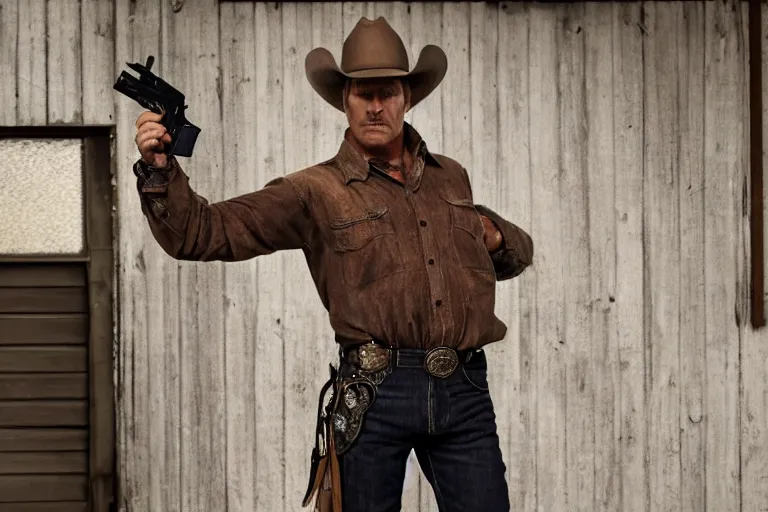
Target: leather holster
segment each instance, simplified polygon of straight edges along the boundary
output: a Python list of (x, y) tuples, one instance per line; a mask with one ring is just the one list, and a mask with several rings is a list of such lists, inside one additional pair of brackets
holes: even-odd
[[(308, 486), (302, 504), (303, 508), (309, 506), (314, 496), (314, 512), (341, 512), (341, 481), (339, 463), (330, 422), (340, 397), (339, 388), (340, 382), (337, 370), (331, 364), (330, 369), (330, 377), (321, 390), (318, 407), (315, 442), (311, 457), (311, 465)], [(323, 408), (324, 399), (328, 390), (332, 391), (331, 398), (327, 405)]]

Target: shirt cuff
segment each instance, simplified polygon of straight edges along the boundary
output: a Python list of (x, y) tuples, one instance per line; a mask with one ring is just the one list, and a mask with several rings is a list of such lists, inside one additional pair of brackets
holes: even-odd
[(138, 180), (137, 187), (140, 194), (158, 194), (163, 195), (167, 193), (168, 184), (178, 171), (178, 164), (174, 158), (170, 157), (168, 168), (157, 168), (149, 165), (140, 158), (133, 166), (133, 171)]
[(169, 185), (174, 178), (180, 172), (180, 168), (175, 158), (171, 157), (167, 168), (157, 168), (149, 165), (140, 158), (133, 166), (133, 171), (137, 178), (137, 190), (139, 194), (142, 211), (146, 214), (151, 214), (159, 219), (167, 219), (170, 215), (167, 202)]
[(503, 280), (518, 276), (530, 264), (526, 242), (530, 244), (528, 236), (512, 223), (507, 221), (488, 208), (482, 205), (475, 205), (478, 212), (490, 219), (502, 235), (502, 241), (500, 247), (495, 251), (489, 253), (495, 268), (498, 280)]

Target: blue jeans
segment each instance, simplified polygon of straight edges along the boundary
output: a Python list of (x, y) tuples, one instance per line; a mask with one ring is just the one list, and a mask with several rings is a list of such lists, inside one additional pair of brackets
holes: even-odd
[(387, 512), (400, 511), (407, 460), (412, 448), (416, 453), (421, 469), (432, 486), (440, 512), (506, 512), (510, 510), (505, 472), (496, 429), (495, 415), (487, 383), (487, 366), (484, 352), (478, 352), (446, 379), (430, 376), (419, 363), (408, 361), (407, 352), (414, 353), (419, 351), (402, 351), (400, 364), (389, 368), (391, 372), (378, 387), (378, 396), (366, 414), (359, 437), (340, 460), (344, 512)]

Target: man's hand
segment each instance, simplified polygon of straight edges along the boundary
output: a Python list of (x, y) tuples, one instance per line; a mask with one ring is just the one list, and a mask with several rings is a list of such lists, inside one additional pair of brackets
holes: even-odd
[(149, 165), (158, 168), (166, 168), (168, 165), (168, 159), (166, 154), (162, 152), (166, 144), (171, 142), (171, 137), (164, 126), (159, 123), (163, 116), (150, 111), (146, 111), (140, 115), (136, 122), (136, 134), (135, 141), (138, 149), (144, 162)]
[(493, 253), (499, 249), (503, 240), (503, 236), (491, 219), (483, 215), (481, 215), (484, 228), (484, 242), (489, 253)]

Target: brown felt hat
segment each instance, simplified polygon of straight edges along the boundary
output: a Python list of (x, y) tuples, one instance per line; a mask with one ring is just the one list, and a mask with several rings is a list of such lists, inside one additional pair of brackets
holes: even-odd
[(412, 107), (428, 96), (439, 84), (444, 77), (447, 69), (447, 59), (443, 50), (435, 45), (426, 45), (421, 51), (417, 62), (413, 69), (409, 71), (409, 61), (405, 47), (400, 37), (382, 16), (374, 20), (361, 18), (343, 43), (341, 63), (339, 68), (329, 50), (321, 47), (313, 50), (306, 56), (305, 67), (308, 80), (315, 91), (326, 101), (337, 109), (344, 112), (342, 95), (345, 83), (348, 78), (404, 78), (410, 83)]

